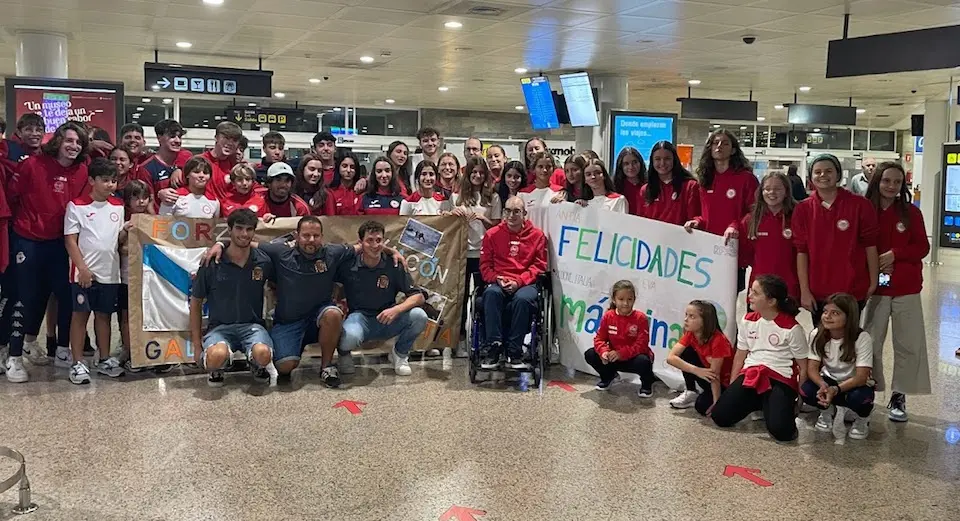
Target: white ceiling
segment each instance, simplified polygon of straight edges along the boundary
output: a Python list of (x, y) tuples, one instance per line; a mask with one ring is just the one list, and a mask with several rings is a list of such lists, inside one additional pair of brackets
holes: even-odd
[[(827, 41), (841, 37), (844, 12), (851, 12), (850, 37), (960, 23), (960, 7), (949, 0), (713, 0), (703, 1), (645, 0), (224, 0), (223, 6), (206, 6), (199, 0), (0, 0), (0, 38), (8, 51), (0, 56), (0, 75), (15, 75), (14, 48), (18, 29), (59, 31), (69, 35), (70, 77), (124, 81), (130, 93), (143, 90), (143, 62), (153, 60), (153, 49), (160, 49), (160, 61), (256, 69), (258, 55), (264, 58), (264, 68), (274, 71), (274, 90), (286, 93), (286, 102), (380, 105), (389, 97), (399, 106), (508, 111), (523, 101), (515, 68), (526, 67), (533, 73), (577, 70), (626, 75), (630, 82), (630, 104), (633, 109), (678, 111), (677, 97), (685, 96), (688, 78), (702, 81), (693, 96), (746, 100), (751, 89), (769, 123), (783, 121), (786, 112), (772, 109), (776, 103), (791, 102), (797, 86), (808, 85), (813, 89), (799, 98), (804, 102), (845, 105), (851, 95), (855, 105), (868, 109), (860, 118), (861, 125), (900, 126), (926, 97), (945, 98), (949, 88), (949, 70), (846, 79), (824, 79)], [(503, 13), (494, 18), (464, 14), (477, 5), (498, 7)], [(744, 34), (756, 35), (757, 43), (748, 46), (741, 41)], [(175, 47), (178, 41), (190, 41), (194, 47), (185, 51)], [(443, 26), (450, 19), (463, 23), (456, 31)], [(374, 64), (360, 64), (362, 54), (376, 57)], [(309, 78), (330, 77), (320, 85), (308, 84)]]

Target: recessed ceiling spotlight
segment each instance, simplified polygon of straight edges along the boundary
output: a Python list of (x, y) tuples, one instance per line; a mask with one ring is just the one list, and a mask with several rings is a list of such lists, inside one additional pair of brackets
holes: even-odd
[(224, 2), (224, 0), (203, 0), (203, 3), (209, 5), (222, 5)]
[(757, 119), (758, 122), (762, 122), (765, 121), (766, 118), (762, 116), (758, 116)]
[(861, 108), (859, 108), (855, 110), (857, 114), (862, 114), (866, 112), (866, 109)]
[(151, 86), (151, 89), (154, 91), (158, 91), (160, 90), (160, 86), (155, 84)]
[(177, 48), (187, 49), (192, 47), (192, 43), (184, 41), (181, 41), (176, 43)]
[(362, 56), (361, 55), (360, 60), (362, 63), (370, 63), (374, 62), (374, 58), (370, 56)]
[(449, 90), (449, 87), (444, 86), (440, 86), (439, 88), (438, 86), (438, 90), (442, 92), (445, 92)]
[(449, 21), (445, 23), (444, 22), (444, 26), (449, 29), (457, 29), (462, 28), (462, 23), (455, 21)]
[(525, 109), (526, 108), (522, 105), (519, 105), (515, 106), (515, 108), (516, 110), (521, 111)]
[(528, 72), (528, 69), (521, 67), (519, 67), (515, 69), (514, 72), (518, 74), (524, 74)]
[(151, 102), (151, 98), (143, 98), (140, 100), (144, 103), (149, 103)]
[(275, 92), (274, 95), (277, 98), (283, 98), (285, 97), (285, 93), (281, 92)]
[(318, 78), (310, 78), (308, 81), (309, 83), (314, 84), (318, 84), (322, 82), (322, 80)]
[(688, 85), (692, 86), (696, 86), (701, 84), (701, 80), (693, 79), (689, 80), (688, 81)]
[(797, 89), (801, 92), (809, 92), (811, 89), (811, 87), (807, 86), (801, 86)]
[(712, 127), (716, 129), (716, 128), (720, 128), (721, 125), (717, 124), (713, 124)]
[(253, 102), (248, 103), (248, 106), (251, 107), (256, 107), (257, 105), (257, 103)]
[(778, 104), (774, 106), (775, 110), (782, 110), (784, 109), (784, 105), (780, 104)]
[(137, 112), (141, 112), (145, 110), (145, 108), (143, 107), (137, 107), (136, 110)]
[(817, 133), (821, 132), (821, 129), (819, 128), (814, 128), (814, 132)]
[(171, 98), (164, 98), (162, 101), (163, 104), (171, 104), (173, 103), (173, 99)]
[(332, 110), (335, 112), (341, 112), (342, 109), (339, 107), (334, 107)]
[(740, 126), (740, 128), (739, 126), (740, 130), (745, 130), (749, 127), (745, 126)]
[(387, 99), (386, 98), (385, 103), (390, 104), (394, 104), (395, 102), (395, 100), (393, 99)]

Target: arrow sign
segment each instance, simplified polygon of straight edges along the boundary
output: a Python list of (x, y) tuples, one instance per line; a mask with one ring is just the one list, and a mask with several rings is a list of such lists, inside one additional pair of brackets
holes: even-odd
[(168, 88), (171, 84), (170, 80), (165, 77), (162, 77), (157, 83), (157, 85), (164, 89)]
[(575, 388), (571, 385), (565, 382), (556, 380), (551, 380), (547, 385), (547, 387), (556, 387), (568, 392), (574, 392)]
[(754, 483), (755, 484), (762, 487), (769, 487), (773, 485), (773, 483), (764, 479), (758, 475), (761, 471), (758, 469), (752, 469), (736, 466), (727, 465), (724, 470), (723, 475), (727, 477), (739, 476)]
[(364, 406), (368, 403), (358, 401), (348, 400), (343, 400), (333, 405), (333, 408), (343, 408), (350, 412), (353, 415), (357, 415), (361, 414), (362, 410), (360, 406)]
[(455, 505), (453, 505), (450, 509), (440, 516), (439, 521), (476, 521), (477, 517), (483, 516), (487, 513), (481, 510)]

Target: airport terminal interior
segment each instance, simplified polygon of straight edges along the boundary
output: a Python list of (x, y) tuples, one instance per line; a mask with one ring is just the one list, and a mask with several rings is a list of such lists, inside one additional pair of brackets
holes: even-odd
[[(959, 517), (960, 491), (960, 5), (948, 0), (0, 0), (0, 520), (948, 520)], [(37, 332), (19, 313), (23, 293), (67, 275), (23, 256), (22, 244), (56, 244), (85, 260), (83, 231), (75, 253), (60, 235), (28, 241), (17, 216), (53, 193), (60, 211), (30, 218), (60, 225), (65, 176), (31, 195), (21, 187), (41, 161), (23, 146), (26, 129), (40, 115), (43, 142), (63, 144), (70, 120), (90, 130), (88, 171), (115, 146), (131, 158), (126, 135), (139, 133), (143, 159), (169, 150), (172, 134), (162, 134), (174, 119), (178, 149), (215, 160), (236, 128), (248, 144), (226, 169), (212, 165), (211, 187), (231, 180), (242, 163), (262, 173), (264, 202), (286, 174), (297, 191), (309, 165), (335, 149), (334, 184), (340, 190), (343, 157), (379, 184), (383, 164), (411, 177), (421, 158), (443, 179), (442, 151), (468, 166), (447, 196), (456, 201), (481, 169), (483, 193), (496, 196), (496, 221), (481, 225), (482, 251), (458, 216), (366, 212), (385, 225), (386, 245), (395, 247), (428, 319), (409, 356), (409, 376), (394, 343), (369, 342), (324, 368), (315, 330), (298, 368), (279, 379), (271, 361), (267, 383), (251, 375), (260, 363), (234, 352), (232, 366), (218, 380), (194, 362), (191, 268), (178, 268), (184, 294), (147, 252), (200, 252), (229, 237), (225, 211), (217, 223), (162, 215), (137, 215), (119, 240), (129, 243), (129, 346), (112, 316), (109, 352), (126, 359), (109, 377), (88, 352), (86, 385), (75, 385), (78, 359), (60, 367), (65, 341), (49, 346), (47, 360), (33, 360), (58, 313), (47, 313)], [(748, 328), (749, 285), (737, 287), (747, 263), (732, 246), (767, 234), (754, 228), (726, 238), (753, 207), (740, 208), (728, 229), (710, 230), (704, 170), (724, 177), (715, 164), (743, 157), (750, 193), (767, 205), (767, 179), (787, 179), (808, 202), (822, 201), (826, 163), (843, 191), (854, 192), (874, 225), (858, 229), (853, 263), (840, 247), (808, 270), (870, 280), (871, 294), (854, 294), (852, 304), (892, 302), (883, 235), (885, 184), (890, 173), (902, 186), (891, 199), (912, 219), (892, 220), (893, 232), (925, 231), (927, 245), (897, 249), (897, 258), (912, 256), (923, 287), (893, 296), (892, 328), (860, 316), (864, 331), (889, 331), (872, 348), (874, 374), (860, 384), (871, 391), (881, 360), (887, 388), (876, 388), (873, 409), (824, 418), (793, 393), (796, 434), (778, 441), (768, 409), (722, 428), (687, 404), (676, 408), (685, 384), (679, 369), (665, 363), (675, 343), (682, 342), (688, 301), (703, 300), (739, 356), (759, 338)], [(511, 219), (543, 230), (546, 275), (525, 282), (538, 288), (522, 364), (496, 359), (485, 372), (487, 299), (464, 298), (464, 277), (478, 257), (481, 273), (515, 299), (492, 251), (497, 229), (514, 258), (532, 245), (521, 241)], [(704, 211), (674, 223), (626, 210), (614, 215), (566, 192), (624, 186), (623, 150), (639, 150), (642, 178), (670, 187), (652, 158), (667, 143), (674, 175), (690, 173)], [(652, 394), (622, 371), (622, 379), (600, 382), (583, 352), (599, 354), (600, 333), (618, 335), (600, 316), (623, 319), (613, 282), (631, 280), (636, 303), (648, 319)], [(308, 212), (321, 217), (326, 243), (357, 242), (357, 227), (368, 219), (325, 212), (304, 194)], [(518, 160), (531, 188), (561, 194), (540, 209), (507, 183), (506, 163)], [(301, 239), (296, 214), (257, 227), (262, 246), (276, 237)], [(916, 370), (917, 393), (893, 389), (894, 371)], [(253, 280), (270, 279), (264, 317), (272, 323), (277, 299), (273, 277), (253, 269)], [(271, 159), (267, 136), (283, 135), (283, 159)], [(811, 254), (792, 251), (786, 271), (814, 262)], [(541, 181), (539, 160), (549, 157), (558, 180)], [(766, 376), (771, 395), (797, 374)], [(809, 301), (836, 321), (825, 294)], [(61, 161), (62, 149), (45, 145), (35, 153)], [(815, 318), (807, 309), (796, 317), (806, 335)], [(826, 216), (836, 201), (801, 206)], [(841, 236), (851, 223), (841, 218), (826, 233)], [(409, 185), (412, 198), (445, 197)], [(339, 367), (340, 387), (331, 388), (329, 367)], [(102, 332), (87, 324), (87, 337), (102, 343)], [(782, 248), (799, 248), (784, 228)], [(352, 278), (368, 251), (362, 241)], [(461, 307), (466, 302), (466, 329), (459, 329)], [(329, 267), (308, 260), (317, 276)], [(401, 141), (403, 168), (392, 153)]]

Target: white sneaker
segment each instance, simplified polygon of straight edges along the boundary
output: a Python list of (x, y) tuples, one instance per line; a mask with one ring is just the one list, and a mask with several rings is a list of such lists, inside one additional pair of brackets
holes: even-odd
[(469, 353), (468, 344), (466, 340), (462, 340), (457, 344), (456, 349), (454, 355), (457, 358), (469, 358)]
[[(23, 349), (23, 356), (33, 365), (40, 366), (49, 365), (50, 361), (47, 355), (46, 348), (42, 346), (41, 347), (36, 340), (32, 342), (24, 342)], [(66, 367), (70, 367), (68, 364)]]
[(839, 443), (843, 443), (843, 441), (847, 437), (848, 431), (844, 422), (847, 408), (838, 406), (836, 407), (836, 411), (833, 423), (832, 429), (834, 437)]
[(70, 370), (69, 379), (72, 383), (79, 385), (84, 384), (89, 384), (91, 380), (89, 370), (83, 361), (79, 361), (74, 363)]
[[(54, 362), (55, 367), (64, 368), (72, 368), (74, 364), (72, 353), (69, 347), (57, 346), (56, 355)], [(23, 350), (26, 354), (26, 345)]]
[(686, 409), (694, 406), (699, 396), (699, 394), (695, 391), (689, 390), (685, 390), (674, 399), (669, 401), (669, 405), (673, 408), (678, 409)]
[(815, 429), (820, 432), (831, 432), (834, 422), (835, 408), (831, 405), (828, 409), (821, 411), (815, 426)]
[(441, 352), (439, 349), (433, 348), (431, 349), (430, 349), (426, 352), (426, 356), (433, 357), (441, 356)]
[(849, 436), (851, 439), (862, 440), (867, 438), (869, 434), (869, 417), (865, 418), (858, 417), (854, 421), (852, 426), (849, 432)]
[(27, 372), (23, 364), (22, 357), (10, 357), (5, 361), (4, 368), (7, 380), (12, 383), (24, 383), (28, 381), (29, 377)]
[(97, 372), (112, 378), (118, 378), (124, 374), (124, 370), (119, 360), (114, 357), (110, 357), (97, 364)]
[(408, 355), (401, 355), (393, 348), (391, 353), (393, 358), (395, 371), (398, 376), (409, 376), (412, 374), (412, 370), (409, 364)]
[(345, 375), (355, 374), (355, 365), (352, 353), (347, 353), (345, 354), (339, 354), (337, 364), (339, 372)]
[(453, 356), (453, 349), (449, 347), (445, 347), (442, 351), (442, 356), (444, 360), (444, 361), (451, 360), (452, 360)]

